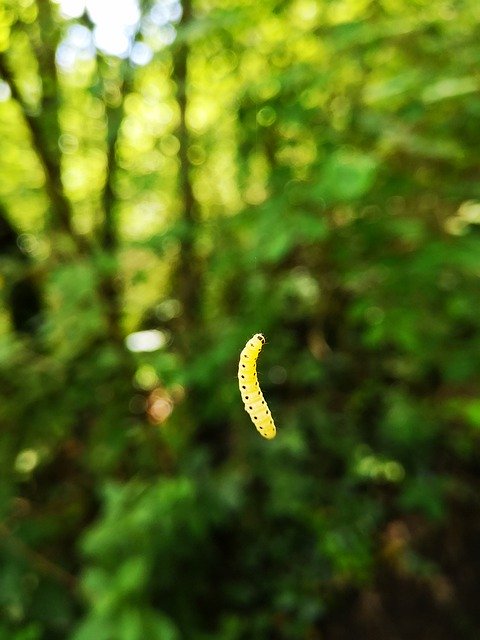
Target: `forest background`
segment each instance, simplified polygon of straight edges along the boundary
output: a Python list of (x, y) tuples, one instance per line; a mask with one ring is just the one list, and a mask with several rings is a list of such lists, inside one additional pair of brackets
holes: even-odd
[[(480, 3), (476, 0), (119, 0), (0, 0), (0, 640), (348, 640), (477, 640), (479, 631), (480, 437)], [(246, 340), (259, 330), (268, 337), (259, 365), (260, 379), (279, 431), (275, 441), (262, 440), (244, 412), (235, 379), (238, 355)]]

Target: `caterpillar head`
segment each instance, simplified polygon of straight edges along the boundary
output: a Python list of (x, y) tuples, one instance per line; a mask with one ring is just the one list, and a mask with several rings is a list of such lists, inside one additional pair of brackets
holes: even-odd
[(264, 335), (260, 333), (258, 333), (254, 335), (252, 339), (260, 341), (263, 344), (261, 345), (265, 344), (266, 341)]

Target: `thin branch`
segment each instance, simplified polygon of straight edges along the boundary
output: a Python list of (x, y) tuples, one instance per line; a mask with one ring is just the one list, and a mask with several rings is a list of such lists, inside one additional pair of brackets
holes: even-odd
[[(188, 60), (190, 52), (188, 43), (184, 41), (180, 45), (175, 56), (173, 76), (177, 85), (177, 98), (180, 114), (180, 121), (177, 133), (180, 142), (179, 157), (180, 162), (179, 177), (179, 187), (183, 211), (184, 235), (181, 243), (176, 275), (176, 284), (177, 296), (181, 301), (183, 308), (181, 331), (183, 347), (189, 352), (190, 336), (194, 333), (194, 329), (198, 324), (201, 296), (201, 280), (196, 247), (196, 239), (199, 223), (198, 210), (192, 186), (188, 158), (188, 149), (190, 142), (190, 135), (187, 124), (186, 117), (188, 98), (187, 94), (188, 76)], [(187, 25), (192, 19), (192, 9), (191, 0), (185, 0), (182, 4), (183, 12), (181, 26)]]
[(122, 96), (121, 106), (115, 107), (106, 107), (107, 131), (107, 172), (103, 196), (104, 221), (103, 225), (102, 244), (107, 250), (116, 250), (118, 243), (118, 239), (116, 231), (116, 226), (113, 214), (116, 198), (113, 187), (113, 180), (117, 169), (116, 154), (116, 148), (119, 131), (124, 114), (124, 108), (123, 108), (125, 96)]
[[(128, 74), (127, 63), (123, 63), (121, 76), (119, 82), (123, 84), (121, 88), (121, 99), (118, 105), (112, 106), (106, 100), (107, 142), (107, 172), (103, 195), (103, 212), (104, 216), (101, 237), (101, 243), (103, 247), (116, 260), (118, 248), (118, 240), (117, 225), (115, 220), (114, 213), (116, 201), (116, 195), (114, 191), (113, 183), (117, 168), (116, 154), (118, 137), (124, 116), (124, 106), (126, 97), (131, 89)], [(120, 327), (120, 320), (121, 312), (119, 287), (113, 273), (109, 273), (102, 279), (101, 292), (102, 296), (107, 304), (108, 310), (107, 317), (110, 333), (117, 341), (122, 339)]]
[[(124, 109), (126, 97), (132, 92), (132, 71), (127, 61), (123, 61), (120, 67), (118, 80), (119, 90), (121, 97), (118, 104), (112, 105), (105, 96), (105, 111), (107, 126), (107, 173), (103, 197), (104, 221), (102, 232), (102, 245), (107, 249), (116, 249), (118, 242), (115, 221), (113, 215), (113, 211), (116, 201), (116, 196), (113, 187), (113, 182), (117, 169), (117, 158), (116, 154), (118, 138), (125, 113)], [(99, 78), (103, 81), (101, 68), (102, 60), (98, 58), (97, 63)]]
[[(79, 250), (85, 250), (85, 242), (82, 237), (77, 235), (71, 224), (71, 206), (64, 193), (61, 176), (58, 147), (59, 133), (57, 115), (57, 94), (43, 98), (41, 116), (43, 117), (46, 110), (54, 110), (54, 117), (50, 125), (54, 128), (50, 131), (46, 132), (42, 129), (41, 120), (30, 112), (18, 88), (4, 53), (0, 53), (0, 73), (9, 85), (12, 97), (18, 104), (22, 110), (27, 127), (30, 133), (33, 147), (43, 167), (46, 179), (46, 189), (58, 226), (70, 236)], [(55, 92), (59, 89), (55, 83)]]
[(7, 526), (0, 522), (0, 537), (6, 538), (11, 546), (18, 555), (22, 556), (36, 569), (43, 574), (51, 577), (71, 591), (76, 591), (77, 587), (77, 578), (73, 575), (40, 553), (32, 549), (13, 534)]
[[(113, 179), (117, 170), (116, 151), (119, 132), (125, 115), (124, 108), (126, 98), (132, 90), (132, 80), (129, 74), (128, 62), (123, 61), (121, 67), (122, 72), (119, 84), (122, 84), (121, 91), (121, 99), (119, 104), (114, 106), (110, 105), (104, 95), (105, 110), (107, 129), (107, 172), (102, 201), (104, 218), (100, 236), (101, 245), (108, 250), (115, 250), (118, 245), (118, 238), (113, 214), (116, 198), (113, 188)], [(94, 25), (86, 11), (78, 20), (92, 32)], [(102, 57), (97, 53), (98, 82), (103, 82), (102, 65)]]

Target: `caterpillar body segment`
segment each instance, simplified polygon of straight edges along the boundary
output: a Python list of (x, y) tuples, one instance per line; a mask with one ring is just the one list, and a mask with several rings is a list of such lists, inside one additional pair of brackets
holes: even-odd
[(256, 367), (258, 356), (265, 342), (265, 337), (261, 334), (255, 334), (246, 344), (240, 355), (238, 374), (239, 385), (240, 391), (245, 408), (255, 426), (261, 435), (268, 439), (274, 438), (276, 434), (276, 428), (270, 411), (259, 386)]

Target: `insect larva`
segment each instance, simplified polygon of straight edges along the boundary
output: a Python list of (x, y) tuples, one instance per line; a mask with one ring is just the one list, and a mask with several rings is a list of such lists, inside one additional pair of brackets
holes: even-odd
[(255, 334), (246, 344), (240, 355), (238, 374), (239, 385), (240, 391), (245, 408), (255, 426), (261, 435), (268, 439), (274, 438), (276, 434), (276, 428), (271, 413), (260, 389), (257, 376), (256, 363), (260, 352), (266, 340), (262, 334)]

